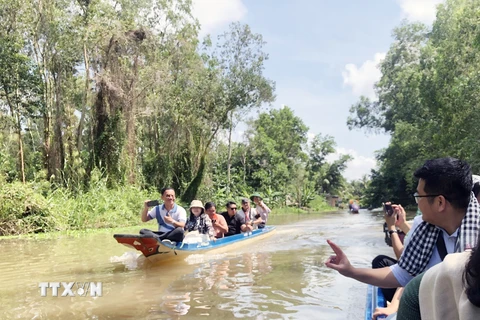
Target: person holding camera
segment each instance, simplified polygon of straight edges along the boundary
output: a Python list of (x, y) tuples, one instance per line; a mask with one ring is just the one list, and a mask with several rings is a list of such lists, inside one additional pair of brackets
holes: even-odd
[(261, 219), (261, 222), (257, 221), (256, 222), (258, 228), (264, 228), (266, 224), (269, 215), (271, 211), (271, 209), (264, 203), (262, 198), (260, 194), (258, 193), (254, 193), (250, 198), (255, 204), (256, 205), (255, 209), (258, 215), (254, 217), (256, 220)]
[(336, 244), (329, 240), (327, 242), (333, 250), (335, 254), (329, 257), (325, 263), (327, 267), (336, 270), (343, 275), (371, 285), (383, 288), (391, 288), (404, 287), (415, 277), (426, 270), (441, 262), (448, 253), (461, 252), (476, 245), (480, 227), (480, 206), (472, 190), (473, 185), (471, 167), (466, 162), (452, 158), (441, 158), (426, 161), (424, 165), (415, 171), (414, 175), (418, 180), (417, 191), (414, 196), (422, 215), (415, 218), (411, 231), (411, 235), (406, 238), (404, 250), (398, 262), (391, 266), (374, 269), (353, 267), (344, 253)]
[[(385, 255), (380, 255), (374, 258), (372, 262), (372, 268), (379, 268), (394, 265), (400, 257), (404, 249), (404, 245), (402, 240), (400, 237), (398, 229), (406, 235), (410, 230), (411, 226), (406, 221), (406, 213), (404, 209), (401, 205), (392, 205), (389, 201), (383, 204), (384, 207), (386, 231), (391, 241), (391, 245), (394, 251), (396, 257), (395, 259)], [(386, 300), (390, 301), (394, 293), (394, 289), (382, 289)]]
[[(399, 235), (398, 228), (406, 235), (410, 232), (411, 227), (406, 220), (406, 213), (404, 209), (401, 205), (393, 205), (389, 202), (384, 203), (385, 222), (387, 229), (396, 258), (395, 259), (385, 255), (380, 255), (374, 258), (372, 262), (372, 268), (375, 269), (391, 266), (397, 263), (404, 249), (404, 245)], [(403, 292), (403, 288), (381, 288), (383, 296), (387, 302), (387, 306), (383, 308), (376, 308), (373, 314), (374, 320), (377, 316), (384, 315), (389, 315), (397, 310), (399, 304), (399, 300)]]
[[(242, 209), (238, 212), (239, 215), (243, 217), (245, 225), (247, 227), (245, 231), (242, 230), (242, 232), (247, 232), (257, 228), (255, 227), (262, 228), (265, 226), (264, 221), (261, 216), (257, 211), (256, 208), (252, 208), (250, 204), (250, 199), (244, 197), (241, 201), (242, 205)], [(253, 195), (252, 198), (254, 198)]]
[[(161, 196), (163, 203), (161, 206), (158, 201), (154, 200), (153, 201), (147, 200), (144, 203), (144, 207), (141, 213), (141, 218), (144, 223), (152, 219), (157, 219), (159, 229), (158, 232), (154, 232), (148, 229), (143, 229), (139, 232), (142, 234), (149, 234), (153, 233), (160, 241), (167, 240), (175, 242), (182, 242), (184, 235), (184, 227), (187, 219), (186, 210), (175, 203), (175, 192), (173, 188), (166, 187), (161, 190)], [(149, 211), (152, 206), (153, 208)]]

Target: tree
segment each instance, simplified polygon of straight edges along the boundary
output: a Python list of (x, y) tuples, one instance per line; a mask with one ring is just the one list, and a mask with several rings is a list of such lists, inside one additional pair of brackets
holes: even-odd
[(285, 189), (293, 179), (292, 174), (297, 164), (306, 162), (307, 157), (303, 149), (307, 139), (308, 128), (301, 119), (294, 115), (292, 110), (289, 107), (285, 106), (279, 110), (273, 109), (267, 113), (261, 113), (258, 118), (251, 123), (248, 133), (249, 144), (251, 145), (251, 152), (249, 156), (252, 159), (250, 163), (251, 185), (257, 190), (263, 187), (270, 186), (275, 189)]
[(413, 204), (412, 194), (415, 182), (412, 176), (414, 169), (428, 159), (449, 156), (460, 158), (470, 163), (475, 171), (480, 170), (478, 139), (473, 129), (480, 119), (477, 109), (479, 103), (478, 92), (479, 75), (477, 71), (479, 67), (478, 22), (480, 17), (478, 0), (449, 0), (438, 6), (437, 17), (430, 32), (424, 25), (405, 23), (394, 31), (395, 41), (381, 65), (382, 77), (376, 85), (378, 101), (371, 102), (364, 98), (351, 108), (352, 115), (347, 122), (351, 128), (381, 129), (393, 134), (389, 147), (379, 154), (380, 167), (372, 174), (372, 182), (369, 188), (369, 201), (377, 205), (383, 199)]
[(264, 42), (261, 35), (252, 33), (249, 26), (235, 23), (230, 26), (230, 30), (219, 36), (218, 43), (215, 51), (210, 55), (205, 51), (206, 63), (213, 70), (209, 73), (210, 77), (215, 75), (219, 77), (220, 92), (216, 90), (212, 92), (218, 97), (211, 100), (208, 104), (204, 100), (201, 106), (206, 107), (209, 112), (201, 113), (212, 129), (212, 135), (208, 140), (202, 153), (199, 169), (181, 199), (188, 202), (195, 197), (203, 178), (207, 152), (214, 138), (220, 129), (229, 128), (229, 150), (227, 174), (227, 189), (230, 188), (231, 131), (233, 127), (233, 116), (236, 111), (245, 113), (254, 108), (258, 108), (264, 103), (273, 102), (274, 83), (263, 76), (264, 63), (269, 57), (263, 50)]
[(26, 180), (25, 167), (25, 160), (23, 136), (24, 127), (28, 119), (37, 116), (41, 102), (41, 94), (42, 84), (39, 77), (38, 68), (34, 61), (29, 58), (28, 54), (25, 50), (25, 44), (22, 38), (22, 32), (25, 31), (22, 18), (18, 18), (18, 14), (22, 12), (20, 3), (13, 0), (12, 2), (0, 3), (3, 12), (0, 35), (0, 98), (7, 104), (10, 114), (11, 120), (17, 136), (18, 146), (18, 165), (21, 175), (21, 181), (25, 184)]

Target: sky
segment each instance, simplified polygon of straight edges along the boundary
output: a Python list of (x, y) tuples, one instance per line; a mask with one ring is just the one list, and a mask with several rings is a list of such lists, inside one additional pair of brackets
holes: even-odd
[[(264, 76), (276, 82), (276, 100), (269, 108), (280, 108), (285, 105), (289, 106), (294, 112), (310, 128), (308, 134), (310, 138), (318, 134), (333, 136), (337, 146), (335, 154), (329, 157), (330, 161), (336, 159), (341, 154), (350, 154), (354, 159), (348, 163), (344, 176), (349, 180), (359, 179), (376, 167), (375, 151), (388, 146), (389, 136), (385, 134), (368, 134), (361, 130), (349, 130), (346, 124), (350, 107), (363, 95), (375, 99), (374, 83), (380, 79), (381, 73), (378, 67), (393, 41), (392, 31), (404, 19), (430, 24), (435, 18), (436, 6), (442, 0), (259, 0), (193, 0), (193, 15), (199, 20), (202, 27), (200, 37), (210, 33), (213, 38), (227, 30), (230, 23), (238, 21), (248, 24), (254, 33), (260, 33), (267, 43), (264, 49), (270, 56), (266, 62)], [(241, 140), (243, 125), (238, 125), (236, 131), (236, 139)]]

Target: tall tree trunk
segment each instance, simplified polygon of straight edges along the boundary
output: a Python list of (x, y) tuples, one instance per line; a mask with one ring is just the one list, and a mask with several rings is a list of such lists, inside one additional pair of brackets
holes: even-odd
[(55, 111), (54, 134), (54, 146), (53, 150), (56, 152), (52, 155), (53, 165), (54, 171), (62, 177), (64, 168), (65, 160), (65, 153), (63, 139), (63, 134), (62, 130), (63, 122), (62, 98), (61, 87), (62, 75), (59, 71), (55, 80)]
[(247, 153), (247, 149), (245, 147), (242, 154), (242, 158), (243, 172), (243, 182), (245, 185), (246, 181), (246, 174), (247, 166), (246, 161), (247, 161), (246, 157)]
[(51, 118), (48, 113), (48, 111), (46, 111), (43, 115), (43, 122), (44, 126), (43, 133), (43, 157), (44, 167), (47, 171), (47, 179), (48, 181), (53, 174), (53, 172), (51, 164), (51, 157), (50, 153), (51, 147), (50, 143), (51, 135), (50, 129), (51, 123)]
[(135, 184), (136, 180), (136, 144), (135, 123), (135, 119), (134, 112), (130, 108), (133, 108), (133, 106), (129, 106), (130, 111), (129, 109), (126, 113), (127, 144), (127, 148), (128, 164), (129, 164), (128, 171), (129, 169), (128, 176), (128, 180), (130, 184)]
[[(86, 44), (84, 41), (83, 52), (84, 56), (85, 76), (85, 82), (84, 93), (82, 103), (81, 115), (79, 121), (77, 132), (77, 149), (80, 153), (83, 147), (82, 140), (82, 135), (86, 111), (87, 113), (88, 96), (90, 81), (90, 76), (89, 78), (90, 72)], [(86, 39), (83, 40), (86, 41)]]
[(200, 186), (202, 182), (204, 176), (206, 164), (206, 154), (203, 154), (200, 160), (200, 164), (197, 173), (195, 177), (191, 182), (183, 194), (181, 198), (181, 201), (185, 203), (189, 203), (196, 198), (197, 193)]
[(22, 181), (24, 185), (26, 183), (25, 172), (24, 152), (23, 147), (23, 140), (22, 136), (20, 119), (18, 115), (18, 113), (16, 117), (17, 119), (17, 131), (19, 147), (20, 167), (21, 167)]
[[(38, 39), (36, 39), (33, 44), (33, 49), (35, 56), (36, 61), (39, 66), (41, 66), (41, 76), (44, 84), (43, 89), (43, 101), (45, 108), (42, 115), (43, 121), (43, 144), (42, 148), (43, 162), (43, 167), (47, 172), (46, 178), (48, 181), (54, 173), (52, 169), (51, 162), (51, 104), (51, 91), (50, 78), (47, 71), (46, 66), (46, 62), (44, 54), (45, 46), (43, 49), (40, 47)], [(39, 4), (40, 16), (42, 11), (42, 4), (40, 1)]]
[[(7, 102), (10, 108), (10, 111), (12, 116), (15, 120), (15, 130), (17, 134), (18, 138), (19, 158), (19, 166), (21, 170), (22, 179), (22, 183), (25, 184), (25, 170), (24, 159), (23, 142), (21, 130), (21, 125), (20, 118), (19, 114), (15, 110), (13, 103), (9, 97), (8, 91), (6, 95)], [(16, 94), (17, 94), (18, 97), (18, 91)]]
[(219, 129), (218, 126), (214, 131), (205, 145), (204, 149), (202, 152), (200, 160), (200, 164), (196, 174), (194, 178), (190, 183), (181, 198), (181, 201), (187, 203), (195, 199), (199, 188), (201, 184), (205, 173), (206, 161), (207, 154), (211, 144)]
[(233, 109), (230, 114), (230, 124), (229, 133), (228, 148), (228, 152), (227, 171), (227, 193), (228, 195), (230, 191), (231, 179), (231, 161), (232, 145), (231, 147), (233, 124)]
[(138, 70), (138, 56), (136, 56), (133, 67), (133, 76), (130, 82), (129, 89), (130, 97), (131, 97), (129, 102), (126, 106), (125, 114), (126, 122), (127, 144), (127, 149), (128, 161), (129, 167), (128, 180), (130, 184), (135, 184), (136, 180), (136, 132), (135, 128), (136, 112), (136, 98), (135, 87), (137, 78)]

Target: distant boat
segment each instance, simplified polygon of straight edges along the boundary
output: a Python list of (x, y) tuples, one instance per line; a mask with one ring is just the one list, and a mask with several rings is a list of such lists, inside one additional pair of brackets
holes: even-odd
[(353, 204), (349, 204), (349, 209), (351, 213), (358, 214), (359, 212), (359, 205), (356, 203), (351, 203)]
[(275, 226), (267, 226), (264, 228), (254, 230), (248, 233), (238, 234), (214, 240), (204, 242), (200, 241), (193, 243), (173, 243), (167, 240), (162, 241), (158, 241), (157, 238), (151, 235), (139, 234), (113, 234), (118, 243), (119, 243), (135, 249), (141, 251), (145, 257), (154, 262), (176, 258), (185, 257), (191, 254), (196, 254), (208, 252), (215, 250), (218, 254), (218, 249), (226, 249), (222, 251), (234, 250), (236, 244), (241, 244), (248, 243), (252, 240), (257, 239), (261, 239), (272, 234), (275, 229)]

